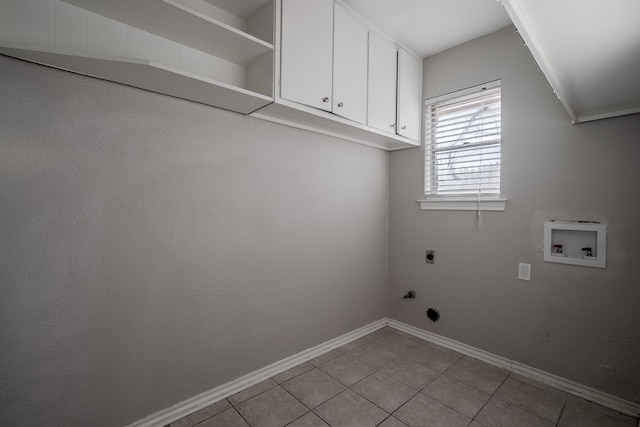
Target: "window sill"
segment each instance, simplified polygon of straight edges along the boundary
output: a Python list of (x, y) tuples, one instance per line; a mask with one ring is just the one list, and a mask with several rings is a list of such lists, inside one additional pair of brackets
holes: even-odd
[[(420, 200), (416, 201), (420, 204), (420, 210), (456, 210), (477, 211), (479, 208), (478, 198), (433, 198)], [(480, 211), (505, 211), (507, 199), (495, 198), (489, 199), (480, 199)]]

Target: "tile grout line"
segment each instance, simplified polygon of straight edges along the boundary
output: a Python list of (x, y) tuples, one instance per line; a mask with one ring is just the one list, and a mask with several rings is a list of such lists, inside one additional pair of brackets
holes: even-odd
[[(560, 421), (560, 417), (561, 417), (565, 407), (567, 403), (567, 397), (565, 396), (562, 404), (562, 408), (560, 411), (560, 415), (558, 415), (558, 420), (554, 421), (532, 412), (528, 409), (521, 406), (513, 402), (510, 402), (501, 398), (497, 396), (494, 396), (496, 399), (514, 406), (519, 409), (530, 414), (543, 419), (555, 424), (557, 426)], [(541, 389), (533, 386), (530, 384), (524, 383), (513, 378), (513, 380), (525, 385), (552, 396), (557, 397), (547, 391)], [(505, 381), (511, 377), (512, 372), (510, 372)], [(502, 384), (499, 386), (502, 387)]]
[[(392, 375), (382, 371), (382, 368), (389, 365), (395, 362), (392, 360), (387, 363), (379, 368), (375, 368), (377, 372), (375, 372), (369, 376), (373, 375), (378, 372), (384, 375), (387, 375), (414, 390), (417, 391), (410, 397), (401, 405), (389, 414), (389, 415), (386, 419), (392, 416), (399, 410), (404, 406), (411, 400), (421, 393), (428, 398), (433, 400), (439, 403), (457, 413), (473, 421), (473, 418), (466, 415), (462, 413), (456, 409), (430, 396), (423, 392), (425, 388), (443, 375), (449, 368), (457, 363), (463, 357), (460, 357), (450, 366), (445, 371), (439, 372), (434, 370), (430, 368), (428, 368), (438, 373), (438, 375), (422, 387), (418, 389), (415, 388), (403, 381), (397, 378)], [(400, 356), (400, 360), (404, 358), (387, 345), (380, 343), (379, 345), (396, 354)], [(378, 406), (376, 403), (372, 402), (364, 396), (361, 395), (354, 390), (352, 391), (386, 412), (388, 413), (386, 410)], [(420, 365), (425, 366), (420, 363), (411, 359), (410, 361), (414, 362)], [(401, 334), (395, 334), (398, 336), (403, 337)], [(418, 339), (421, 341), (425, 341), (424, 339)], [(443, 354), (447, 353), (442, 352)], [(393, 333), (393, 331), (390, 332)]]
[[(244, 417), (240, 411), (233, 406), (232, 407), (241, 418), (249, 427), (253, 427), (249, 421)], [(198, 426), (193, 426), (196, 427)]]
[[(501, 384), (491, 396), (491, 397), (483, 406), (476, 415), (477, 416), (482, 410), (488, 404), (490, 400), (494, 398), (500, 401), (508, 404), (520, 410), (536, 417), (554, 424), (557, 427), (567, 402), (566, 397), (565, 399), (559, 416), (557, 420), (553, 421), (531, 411), (527, 408), (521, 406), (513, 402), (508, 401), (501, 398), (495, 395), (500, 388), (509, 377), (510, 379), (510, 373)], [(547, 393), (549, 393), (543, 390), (536, 389)], [(477, 421), (474, 416), (473, 420)], [(522, 384), (528, 385), (530, 384), (523, 383)]]
[[(458, 409), (454, 408), (443, 402), (434, 397), (430, 396), (425, 393), (423, 393), (424, 388), (418, 392), (418, 394), (422, 393), (425, 396), (430, 399), (435, 401), (444, 406), (461, 415), (469, 419), (470, 419), (470, 423), (474, 421), (474, 417), (470, 417), (467, 415), (459, 411)], [(424, 387), (426, 388), (428, 385)], [(436, 379), (439, 378), (438, 376)], [(412, 398), (415, 397), (414, 395)]]
[[(474, 386), (466, 383), (460, 380), (453, 378), (456, 380), (476, 390), (480, 391), (484, 393), (489, 394), (489, 398), (481, 407), (472, 418), (472, 424), (474, 420), (480, 424), (485, 425), (479, 422), (476, 418), (495, 396), (495, 394), (505, 382), (509, 376), (509, 374), (507, 374), (500, 384), (491, 394), (486, 392), (487, 391), (480, 390)], [(464, 356), (458, 360), (458, 362), (454, 363), (450, 368), (457, 364), (457, 363), (463, 360), (465, 356)], [(486, 370), (490, 370), (479, 365), (475, 365), (480, 369)]]
[[(288, 394), (301, 404), (306, 408), (308, 409), (308, 412), (307, 412), (299, 417), (297, 418), (299, 418), (305, 415), (306, 413), (311, 412), (314, 410), (311, 408), (295, 396), (287, 389), (281, 386), (282, 389)], [(292, 422), (296, 420), (292, 420), (291, 422)], [(288, 423), (289, 425), (290, 423), (290, 422)]]
[[(567, 402), (566, 395), (564, 399), (560, 415), (559, 415), (557, 420), (555, 421), (550, 420), (523, 407), (513, 402), (508, 401), (495, 395), (502, 385), (510, 378), (512, 373), (510, 373), (507, 377), (496, 391), (492, 397), (494, 397), (499, 400), (514, 406), (519, 409), (530, 414), (553, 423), (557, 424), (559, 421), (563, 410)], [(515, 379), (512, 380), (536, 389), (537, 390), (555, 397), (554, 395), (544, 390), (535, 387), (529, 384), (521, 382)]]
[[(388, 414), (388, 416), (377, 425), (381, 424), (385, 420), (390, 417), (409, 401), (415, 397), (415, 396), (421, 392), (418, 390), (408, 399), (401, 405), (393, 411), (389, 412), (377, 404), (366, 397), (361, 395), (356, 390), (350, 390), (353, 392)], [(388, 375), (397, 380), (395, 377), (378, 370), (369, 376), (371, 376), (378, 372), (383, 373), (381, 374)], [(413, 390), (417, 390), (412, 387), (407, 385), (409, 387)], [(398, 381), (402, 382), (399, 379)]]
[[(270, 377), (252, 386), (233, 395), (226, 398), (225, 399), (235, 408), (245, 402), (261, 395), (280, 385), (277, 381), (273, 380), (272, 377)], [(252, 387), (262, 383), (268, 380), (271, 379), (275, 382), (275, 385), (268, 388), (239, 402), (235, 405), (229, 398), (242, 392), (247, 390)]]
[(566, 399), (566, 397), (564, 402), (557, 421), (555, 424), (556, 427), (558, 427), (563, 414), (566, 407), (566, 406), (568, 399)]
[[(346, 355), (374, 369), (374, 372), (368, 375), (350, 386), (340, 383), (348, 388), (326, 400), (328, 401), (343, 393), (348, 390), (370, 403), (388, 415), (376, 425), (381, 424), (390, 417), (409, 401), (419, 394), (421, 391), (410, 386), (404, 382), (382, 371), (381, 368), (394, 362), (392, 360), (378, 368), (360, 359), (353, 355), (348, 354), (357, 349), (373, 343), (379, 339), (374, 338), (351, 350), (346, 352), (342, 355), (328, 361), (316, 367), (319, 370), (339, 382), (341, 382), (329, 374), (321, 370), (320, 367), (342, 356)], [(415, 391), (405, 402), (393, 411), (389, 412), (374, 402), (351, 388), (377, 373), (380, 373), (391, 377)], [(394, 353), (399, 356), (400, 355), (382, 344), (379, 345)], [(385, 331), (381, 338), (393, 332), (394, 331)], [(311, 411), (325, 421), (329, 425), (329, 423), (313, 410)], [(325, 401), (316, 407), (317, 408), (327, 401)], [(382, 331), (386, 328), (382, 328), (377, 331)]]
[[(473, 421), (473, 417), (470, 417), (456, 409), (430, 396), (423, 392), (426, 387), (437, 379), (444, 375), (443, 374), (465, 357), (463, 356), (460, 357), (446, 369), (444, 371), (440, 372), (430, 369), (439, 374), (422, 387), (417, 389), (392, 375), (382, 371), (382, 368), (394, 363), (395, 359), (390, 361), (378, 368), (368, 364), (367, 362), (361, 360), (354, 356), (350, 356), (360, 361), (377, 370), (376, 371), (352, 386), (348, 388), (350, 390), (371, 403), (389, 415), (385, 419), (385, 420), (390, 417), (419, 394), (422, 394), (428, 398), (433, 400), (459, 414)], [(375, 403), (371, 401), (366, 397), (361, 395), (356, 391), (351, 389), (355, 385), (378, 372), (384, 375), (387, 375), (416, 391), (403, 404), (390, 413)], [(404, 359), (399, 353), (395, 352), (393, 348), (389, 348), (389, 345), (384, 343), (379, 343), (378, 345), (399, 356), (399, 359)], [(473, 388), (474, 389), (486, 393), (468, 384), (461, 382), (461, 383)], [(376, 341), (375, 339), (364, 344), (366, 345), (371, 344)], [(392, 328), (392, 331), (388, 331), (388, 333), (393, 333), (398, 330)], [(409, 360), (423, 366), (425, 366), (420, 363), (411, 359)], [(405, 338), (402, 334), (394, 334), (397, 336)], [(427, 341), (418, 337), (418, 341)], [(490, 370), (481, 366), (477, 366), (485, 370)], [(447, 353), (434, 349), (433, 350), (446, 354)], [(422, 346), (421, 342), (418, 347)], [(349, 355), (348, 351), (345, 355)]]
[[(311, 361), (307, 361), (313, 368), (295, 376), (282, 383), (278, 383), (279, 386), (289, 381), (314, 369), (315, 369), (331, 378), (346, 388), (335, 395), (330, 397), (324, 401), (320, 403), (314, 408), (310, 408), (303, 402), (298, 399), (288, 390), (284, 387), (281, 387), (288, 393), (302, 404), (310, 410), (306, 413), (310, 412), (314, 414), (324, 421), (325, 423), (329, 424), (329, 422), (320, 416), (315, 410), (316, 409), (325, 403), (348, 390), (354, 393), (360, 397), (366, 400), (381, 410), (388, 414), (385, 420), (392, 415), (391, 414), (376, 404), (365, 397), (350, 388), (373, 375), (377, 372), (381, 372), (378, 368), (374, 367), (363, 361), (354, 356), (348, 356), (353, 359), (370, 367), (376, 371), (368, 375), (357, 382), (351, 386), (348, 386), (329, 374), (321, 370), (320, 367), (337, 359), (346, 355), (349, 355), (350, 352), (367, 345), (371, 343), (376, 340), (375, 338), (363, 343), (359, 346), (349, 351), (345, 351), (341, 354), (319, 365), (314, 365)], [(375, 333), (384, 329), (384, 327), (372, 332), (371, 334)], [(389, 333), (387, 330), (384, 335)], [(328, 351), (326, 354), (333, 350)], [(334, 350), (339, 349), (339, 347)], [(321, 357), (321, 355), (317, 357)]]
[(321, 415), (312, 410), (311, 412), (319, 418), (324, 422), (328, 425), (327, 426), (331, 427), (331, 426), (328, 421), (329, 420), (324, 419)]

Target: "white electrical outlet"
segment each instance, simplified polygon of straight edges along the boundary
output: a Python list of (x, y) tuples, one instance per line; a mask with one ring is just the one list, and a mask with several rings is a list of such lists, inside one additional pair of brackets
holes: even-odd
[(518, 278), (518, 279), (528, 281), (532, 280), (531, 279), (531, 264), (523, 263), (519, 263)]

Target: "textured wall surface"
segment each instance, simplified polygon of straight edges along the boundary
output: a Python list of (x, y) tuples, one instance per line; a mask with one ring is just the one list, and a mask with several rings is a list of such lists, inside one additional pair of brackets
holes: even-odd
[[(416, 200), (423, 198), (423, 148), (392, 152), (390, 159), (390, 224), (389, 311), (390, 317), (633, 401), (640, 402), (640, 244), (640, 166), (640, 114), (574, 126), (513, 27), (509, 28), (426, 59), (424, 63), (424, 96), (428, 98), (501, 78), (503, 110), (503, 194), (509, 199), (506, 212), (484, 212), (482, 228), (476, 230), (476, 212), (420, 211)], [(608, 223), (608, 249), (607, 270), (542, 262), (543, 222), (549, 219), (595, 220)], [(532, 281), (517, 280), (518, 261), (532, 264)], [(435, 324), (424, 315), (429, 306), (439, 308), (442, 318)], [(430, 266), (424, 262), (425, 249), (436, 250), (436, 263)], [(409, 302), (400, 298), (407, 289), (416, 290), (417, 298)]]
[(388, 153), (370, 148), (127, 87), (0, 57), (0, 426), (122, 426), (257, 369), (386, 316), (388, 201)]

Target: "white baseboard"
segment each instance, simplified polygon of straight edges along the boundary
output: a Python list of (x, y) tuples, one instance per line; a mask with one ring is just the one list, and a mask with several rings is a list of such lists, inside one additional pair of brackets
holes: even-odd
[(159, 411), (129, 425), (128, 427), (151, 427), (164, 426), (179, 419), (232, 395), (262, 381), (318, 356), (370, 333), (387, 325), (387, 319), (383, 318), (353, 331), (286, 358), (227, 383), (205, 392), (165, 409)]
[(389, 326), (412, 335), (507, 370), (530, 378), (622, 413), (635, 417), (640, 416), (640, 405), (523, 364), (488, 352), (431, 332), (417, 328), (393, 319), (383, 318), (360, 328), (262, 368), (230, 382), (200, 394), (170, 407), (157, 412), (126, 427), (154, 427), (166, 425), (234, 394), (275, 375), (370, 333), (385, 326)]
[(385, 319), (388, 326), (434, 343), (515, 373), (525, 376), (569, 393), (630, 416), (636, 417), (640, 416), (640, 404), (624, 400), (620, 398), (552, 374), (488, 352), (448, 338), (415, 327), (392, 319)]

